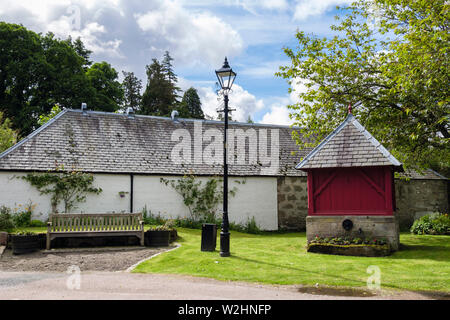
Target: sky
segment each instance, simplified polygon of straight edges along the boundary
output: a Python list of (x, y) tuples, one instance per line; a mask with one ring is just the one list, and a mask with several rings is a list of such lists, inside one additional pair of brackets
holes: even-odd
[[(292, 124), (287, 105), (297, 102), (296, 93), (288, 93), (289, 85), (286, 80), (274, 75), (280, 67), (291, 64), (282, 49), (286, 47), (296, 49), (295, 33), (299, 30), (319, 36), (330, 36), (329, 26), (334, 22), (334, 16), (339, 13), (335, 6), (348, 4), (349, 0), (136, 0), (0, 0), (0, 21), (21, 24), (36, 32), (52, 32), (60, 39), (81, 37), (87, 48), (93, 51), (91, 61), (108, 61), (121, 75), (123, 71), (134, 72), (146, 84), (145, 66), (155, 58), (161, 61), (165, 50), (169, 51), (174, 60), (174, 70), (178, 77), (178, 85), (183, 91), (194, 86), (198, 91), (205, 114), (216, 118), (222, 103), (215, 91), (217, 79), (214, 71), (222, 67), (225, 55), (237, 76), (230, 98), (230, 107), (237, 110), (232, 113), (233, 120), (246, 121), (249, 116), (256, 122), (285, 125)], [(300, 91), (305, 88), (299, 83), (292, 89)]]

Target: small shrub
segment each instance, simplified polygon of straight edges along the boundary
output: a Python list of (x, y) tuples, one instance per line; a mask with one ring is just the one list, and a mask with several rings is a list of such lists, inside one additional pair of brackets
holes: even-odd
[(19, 232), (15, 232), (14, 235), (23, 236), (31, 236), (36, 235), (35, 233), (26, 231), (17, 231)]
[(433, 213), (424, 216), (414, 221), (413, 225), (410, 230), (412, 234), (425, 235), (425, 234), (434, 235), (450, 235), (450, 218), (447, 214)]
[(154, 226), (150, 228), (149, 227), (149, 231), (171, 231), (171, 228), (166, 227), (168, 226), (162, 225), (158, 225), (160, 226)]
[(246, 233), (253, 234), (257, 234), (261, 233), (261, 230), (257, 224), (255, 218), (253, 217), (250, 219), (248, 219), (244, 226), (244, 232)]
[(31, 223), (31, 220), (32, 212), (27, 210), (28, 211), (23, 211), (15, 213), (13, 216), (14, 223), (16, 227), (30, 227)]
[(142, 208), (143, 219), (145, 224), (156, 225), (164, 225), (166, 221), (160, 214), (156, 215), (152, 214), (152, 212), (147, 209), (147, 206), (144, 206), (143, 210)]
[(347, 237), (343, 238), (339, 237), (329, 238), (322, 238), (316, 235), (314, 239), (309, 242), (311, 244), (321, 244), (344, 245), (353, 245), (357, 244), (374, 245), (386, 245), (388, 240), (384, 239), (368, 238), (364, 239), (358, 238), (351, 238)]
[(15, 228), (13, 217), (9, 208), (5, 206), (1, 206), (0, 209), (0, 231), (5, 231), (9, 232)]

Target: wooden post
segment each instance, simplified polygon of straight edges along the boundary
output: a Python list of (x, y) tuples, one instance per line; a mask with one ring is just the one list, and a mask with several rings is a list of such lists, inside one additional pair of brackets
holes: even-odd
[(50, 236), (52, 224), (52, 215), (50, 215), (50, 218), (48, 224), (47, 222), (47, 227), (46, 244), (46, 250), (50, 250), (51, 245), (51, 241)]

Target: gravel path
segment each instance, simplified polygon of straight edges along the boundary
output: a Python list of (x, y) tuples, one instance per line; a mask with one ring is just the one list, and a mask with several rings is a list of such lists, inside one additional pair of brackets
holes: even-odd
[(140, 261), (161, 252), (171, 249), (173, 247), (164, 248), (120, 247), (114, 248), (103, 248), (54, 250), (50, 253), (45, 253), (44, 251), (40, 251), (24, 255), (13, 255), (11, 250), (5, 250), (0, 259), (0, 271), (7, 271), (64, 272), (71, 266), (78, 266), (81, 271), (123, 271)]

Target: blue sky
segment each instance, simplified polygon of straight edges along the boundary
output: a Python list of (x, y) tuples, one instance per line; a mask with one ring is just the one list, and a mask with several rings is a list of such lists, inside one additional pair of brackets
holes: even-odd
[[(336, 5), (345, 5), (350, 0), (209, 0), (101, 0), (0, 0), (0, 20), (13, 23), (19, 23), (36, 32), (54, 32), (59, 38), (81, 37), (86, 46), (94, 52), (92, 59), (96, 61), (108, 61), (118, 71), (132, 71), (146, 83), (145, 65), (151, 63), (152, 58), (160, 59), (167, 49), (174, 59), (175, 71), (179, 78), (179, 85), (184, 90), (192, 86), (198, 90), (206, 115), (217, 117), (216, 109), (220, 107), (220, 102), (214, 92), (215, 76), (214, 70), (220, 68), (226, 55), (232, 67), (238, 74), (230, 101), (232, 107), (237, 109), (233, 115), (234, 120), (243, 121), (250, 115), (254, 121), (277, 124), (290, 124), (289, 111), (285, 106), (296, 101), (295, 95), (289, 95), (287, 81), (273, 76), (280, 65), (288, 65), (289, 61), (283, 51), (283, 47), (296, 48), (295, 34), (297, 29), (320, 36), (330, 35), (330, 26), (339, 12), (335, 10)], [(301, 91), (303, 86), (299, 85), (294, 88)]]

